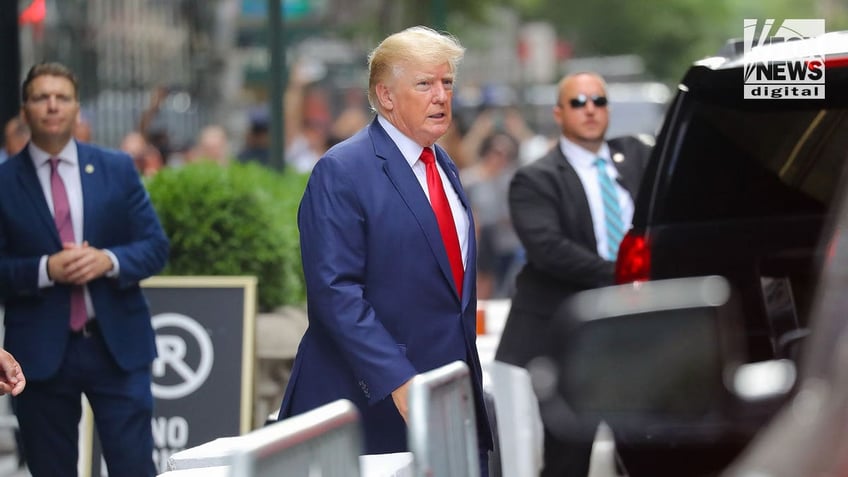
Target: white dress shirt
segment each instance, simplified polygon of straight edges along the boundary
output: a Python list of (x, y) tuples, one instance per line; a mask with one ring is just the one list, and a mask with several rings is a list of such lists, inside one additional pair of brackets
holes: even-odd
[[(62, 179), (67, 193), (75, 241), (78, 245), (83, 243), (83, 228), (84, 220), (83, 197), (78, 156), (76, 142), (71, 140), (66, 145), (56, 156), (52, 156), (31, 142), (28, 146), (28, 151), (34, 166), (51, 215), (54, 215), (52, 191), (50, 178), (51, 168), (49, 161), (51, 157), (58, 157), (60, 160), (57, 167), (58, 173)], [(39, 268), (39, 287), (43, 288), (54, 285), (47, 272), (47, 254), (41, 257)], [(116, 257), (110, 250), (102, 250), (108, 255), (113, 264), (113, 269), (108, 272), (107, 276), (112, 277), (119, 276), (119, 263)], [(94, 317), (94, 310), (88, 290), (85, 286), (85, 298), (88, 317)]]
[(599, 157), (605, 158), (606, 171), (610, 178), (614, 180), (623, 223), (626, 231), (631, 226), (634, 209), (633, 200), (628, 191), (619, 183), (620, 175), (612, 163), (608, 146), (605, 141), (598, 152), (594, 153), (568, 140), (564, 136), (560, 136), (560, 148), (569, 163), (575, 170), (584, 188), (590, 209), (597, 246), (597, 253), (602, 257), (607, 257), (607, 238), (603, 204), (595, 159)]
[[(423, 148), (401, 132), (385, 118), (378, 115), (378, 121), (396, 145), (412, 169), (426, 196), (430, 201), (426, 178), (426, 166), (419, 159)], [(461, 250), (464, 268), (467, 268), (468, 243), (470, 222), (466, 211), (456, 191), (446, 175), (446, 171), (436, 162), (437, 168), (451, 209)]]

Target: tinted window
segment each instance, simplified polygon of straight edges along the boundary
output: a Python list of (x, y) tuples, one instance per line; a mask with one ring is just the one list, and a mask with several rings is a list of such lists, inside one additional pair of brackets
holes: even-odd
[(848, 117), (845, 109), (809, 109), (809, 104), (799, 103), (796, 110), (792, 101), (748, 101), (730, 106), (694, 99), (687, 109), (691, 113), (676, 132), (676, 136), (683, 139), (675, 145), (677, 149), (664, 166), (664, 177), (669, 178), (665, 196), (660, 198), (657, 219), (664, 222), (681, 222), (813, 214), (823, 214), (833, 197), (840, 171), (848, 150)]

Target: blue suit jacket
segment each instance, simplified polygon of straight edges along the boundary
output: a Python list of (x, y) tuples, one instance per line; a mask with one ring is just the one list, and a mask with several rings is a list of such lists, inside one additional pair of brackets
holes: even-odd
[[(148, 365), (156, 356), (155, 342), (147, 303), (139, 287), (139, 281), (160, 272), (166, 262), (169, 245), (145, 189), (128, 155), (78, 142), (78, 154), (83, 198), (84, 218), (83, 237), (91, 246), (112, 251), (119, 261), (120, 273), (116, 279), (102, 277), (87, 284), (95, 314), (108, 347), (120, 367), (129, 370)], [(69, 336), (69, 286), (60, 284), (38, 289), (39, 258), (60, 251), (62, 244), (27, 149), (22, 152), (0, 165), (0, 297), (5, 307), (5, 347), (18, 359), (29, 381), (46, 379), (56, 372), (62, 360)]]
[(394, 143), (375, 119), (370, 126), (328, 151), (314, 167), (298, 215), (304, 272), (307, 286), (309, 326), (301, 342), (281, 408), (280, 418), (298, 414), (343, 397), (356, 403), (362, 415), (368, 453), (406, 451), (406, 427), (392, 401), (391, 392), (416, 374), (462, 359), (470, 366), (476, 401), (480, 447), (491, 448), (491, 438), (482, 397), (481, 370), (475, 344), (476, 294), (476, 249), (469, 203), (458, 180), (458, 171), (442, 149), (436, 146), (436, 156), (469, 214), (470, 230), (462, 297), (458, 296), (434, 212), (414, 173)]

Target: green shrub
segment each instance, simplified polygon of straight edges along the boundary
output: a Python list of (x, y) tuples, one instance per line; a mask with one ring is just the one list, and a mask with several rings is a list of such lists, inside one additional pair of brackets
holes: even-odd
[(165, 168), (147, 182), (148, 191), (171, 244), (170, 258), (163, 274), (168, 275), (255, 275), (258, 279), (258, 299), (261, 310), (269, 310), (282, 305), (300, 305), (306, 301), (296, 219), (297, 210), (308, 176), (289, 172), (282, 174), (256, 164), (235, 163), (225, 167), (203, 162), (176, 168)]

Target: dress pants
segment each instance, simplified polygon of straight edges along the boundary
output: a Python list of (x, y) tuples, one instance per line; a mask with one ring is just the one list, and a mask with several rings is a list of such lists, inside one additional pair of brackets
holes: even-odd
[(78, 427), (81, 416), (81, 394), (85, 393), (92, 408), (98, 434), (110, 477), (149, 477), (158, 474), (152, 457), (153, 443), (151, 423), (153, 404), (150, 366), (128, 372), (118, 367), (108, 350), (99, 331), (89, 334), (75, 333), (70, 338), (63, 363), (56, 375), (44, 381), (28, 381), (26, 391), (13, 399), (13, 406), (19, 422), (29, 468), (33, 477), (64, 476), (76, 476), (78, 455)]

